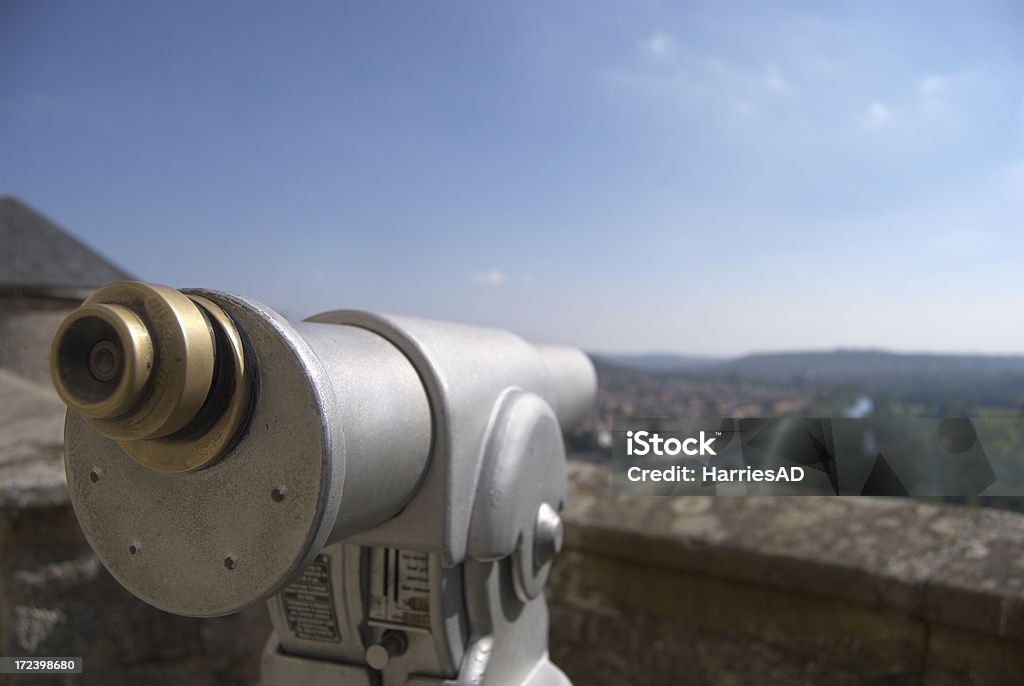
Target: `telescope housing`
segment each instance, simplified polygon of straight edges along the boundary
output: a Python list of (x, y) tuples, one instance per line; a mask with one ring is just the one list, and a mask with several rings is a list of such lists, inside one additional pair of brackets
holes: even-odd
[[(69, 407), (65, 428), (66, 472), (72, 501), (83, 531), (103, 564), (134, 595), (167, 612), (196, 617), (224, 616), (267, 598), (276, 631), (264, 660), (263, 683), (283, 683), (302, 674), (301, 660), (317, 660), (350, 672), (341, 683), (362, 683), (363, 675), (382, 674), (385, 683), (441, 683), (478, 669), (477, 683), (569, 683), (546, 659), (547, 616), (541, 592), (562, 539), (560, 512), (566, 492), (563, 435), (589, 412), (597, 382), (588, 357), (575, 348), (533, 345), (506, 331), (351, 310), (330, 311), (293, 324), (260, 303), (227, 293), (118, 282), (98, 290), (60, 326), (51, 349), (53, 384)], [(287, 589), (317, 585), (325, 574), (333, 623), (309, 620)], [(514, 636), (543, 624), (539, 636), (522, 642)]]

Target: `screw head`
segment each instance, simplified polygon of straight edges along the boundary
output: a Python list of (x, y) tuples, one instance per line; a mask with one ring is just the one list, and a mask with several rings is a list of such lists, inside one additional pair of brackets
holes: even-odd
[(534, 563), (537, 568), (541, 567), (550, 561), (561, 551), (564, 541), (564, 529), (562, 521), (557, 511), (547, 503), (543, 503), (538, 509), (535, 525), (534, 540)]

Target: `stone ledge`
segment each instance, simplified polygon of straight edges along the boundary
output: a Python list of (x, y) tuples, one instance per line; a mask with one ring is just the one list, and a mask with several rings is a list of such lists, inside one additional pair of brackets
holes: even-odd
[[(568, 550), (553, 575), (548, 595), (552, 608), (552, 650), (575, 683), (591, 685), (673, 683), (695, 686), (729, 683), (725, 676), (732, 674), (734, 682), (792, 686), (826, 683), (911, 683), (921, 673), (928, 639), (924, 625), (897, 612), (843, 601), (781, 591), (764, 586)], [(617, 658), (593, 672), (592, 662), (603, 660), (607, 651)]]
[(873, 608), (954, 629), (1024, 642), (1024, 516), (1008, 512), (926, 503), (904, 499), (839, 497), (671, 497), (611, 496), (610, 471), (592, 464), (569, 462), (570, 499), (564, 515), (568, 550), (629, 562), (636, 565), (670, 569)]
[(65, 505), (69, 502), (63, 459), (63, 432), (65, 407), (52, 388), (31, 381), (0, 368), (0, 435), (0, 509), (19, 509)]

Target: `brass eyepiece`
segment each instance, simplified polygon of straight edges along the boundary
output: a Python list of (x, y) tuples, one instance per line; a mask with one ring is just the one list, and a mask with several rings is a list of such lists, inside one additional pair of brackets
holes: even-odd
[(132, 457), (157, 471), (180, 472), (207, 466), (225, 450), (244, 420), (249, 398), (249, 386), (240, 336), (230, 318), (210, 299), (187, 295), (167, 287), (127, 281), (114, 283), (98, 290), (64, 320), (58, 330), (51, 349), (51, 371), (55, 388), (70, 410), (85, 418), (96, 431), (119, 442)]
[(51, 368), (58, 395), (78, 414), (91, 419), (114, 417), (124, 414), (138, 402), (149, 380), (154, 358), (153, 342), (143, 321), (128, 308), (115, 304), (86, 303), (67, 317), (60, 327), (51, 352)]

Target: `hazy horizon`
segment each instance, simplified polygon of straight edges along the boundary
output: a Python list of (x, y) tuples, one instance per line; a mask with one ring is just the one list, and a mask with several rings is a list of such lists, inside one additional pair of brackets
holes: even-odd
[(591, 350), (644, 351), (726, 359), (757, 352), (874, 348), (900, 352), (1018, 355), (1024, 353), (1024, 56), (1019, 46), (1024, 4), (1006, 2), (767, 4), (735, 3), (190, 3), (12, 2), (0, 4), (0, 194), (14, 194), (138, 277), (179, 287), (200, 286), (243, 293), (297, 318), (341, 306), (503, 327), (532, 340), (569, 343)]
[(587, 355), (600, 356), (650, 358), (660, 357), (715, 361), (726, 361), (755, 356), (832, 354), (837, 353), (875, 353), (905, 356), (968, 357), (1009, 358), (1024, 358), (1024, 353), (995, 353), (964, 351), (938, 352), (922, 350), (896, 350), (892, 349), (835, 347), (837, 348), (752, 350), (729, 355), (690, 353), (682, 353), (667, 351), (617, 351), (587, 350)]

